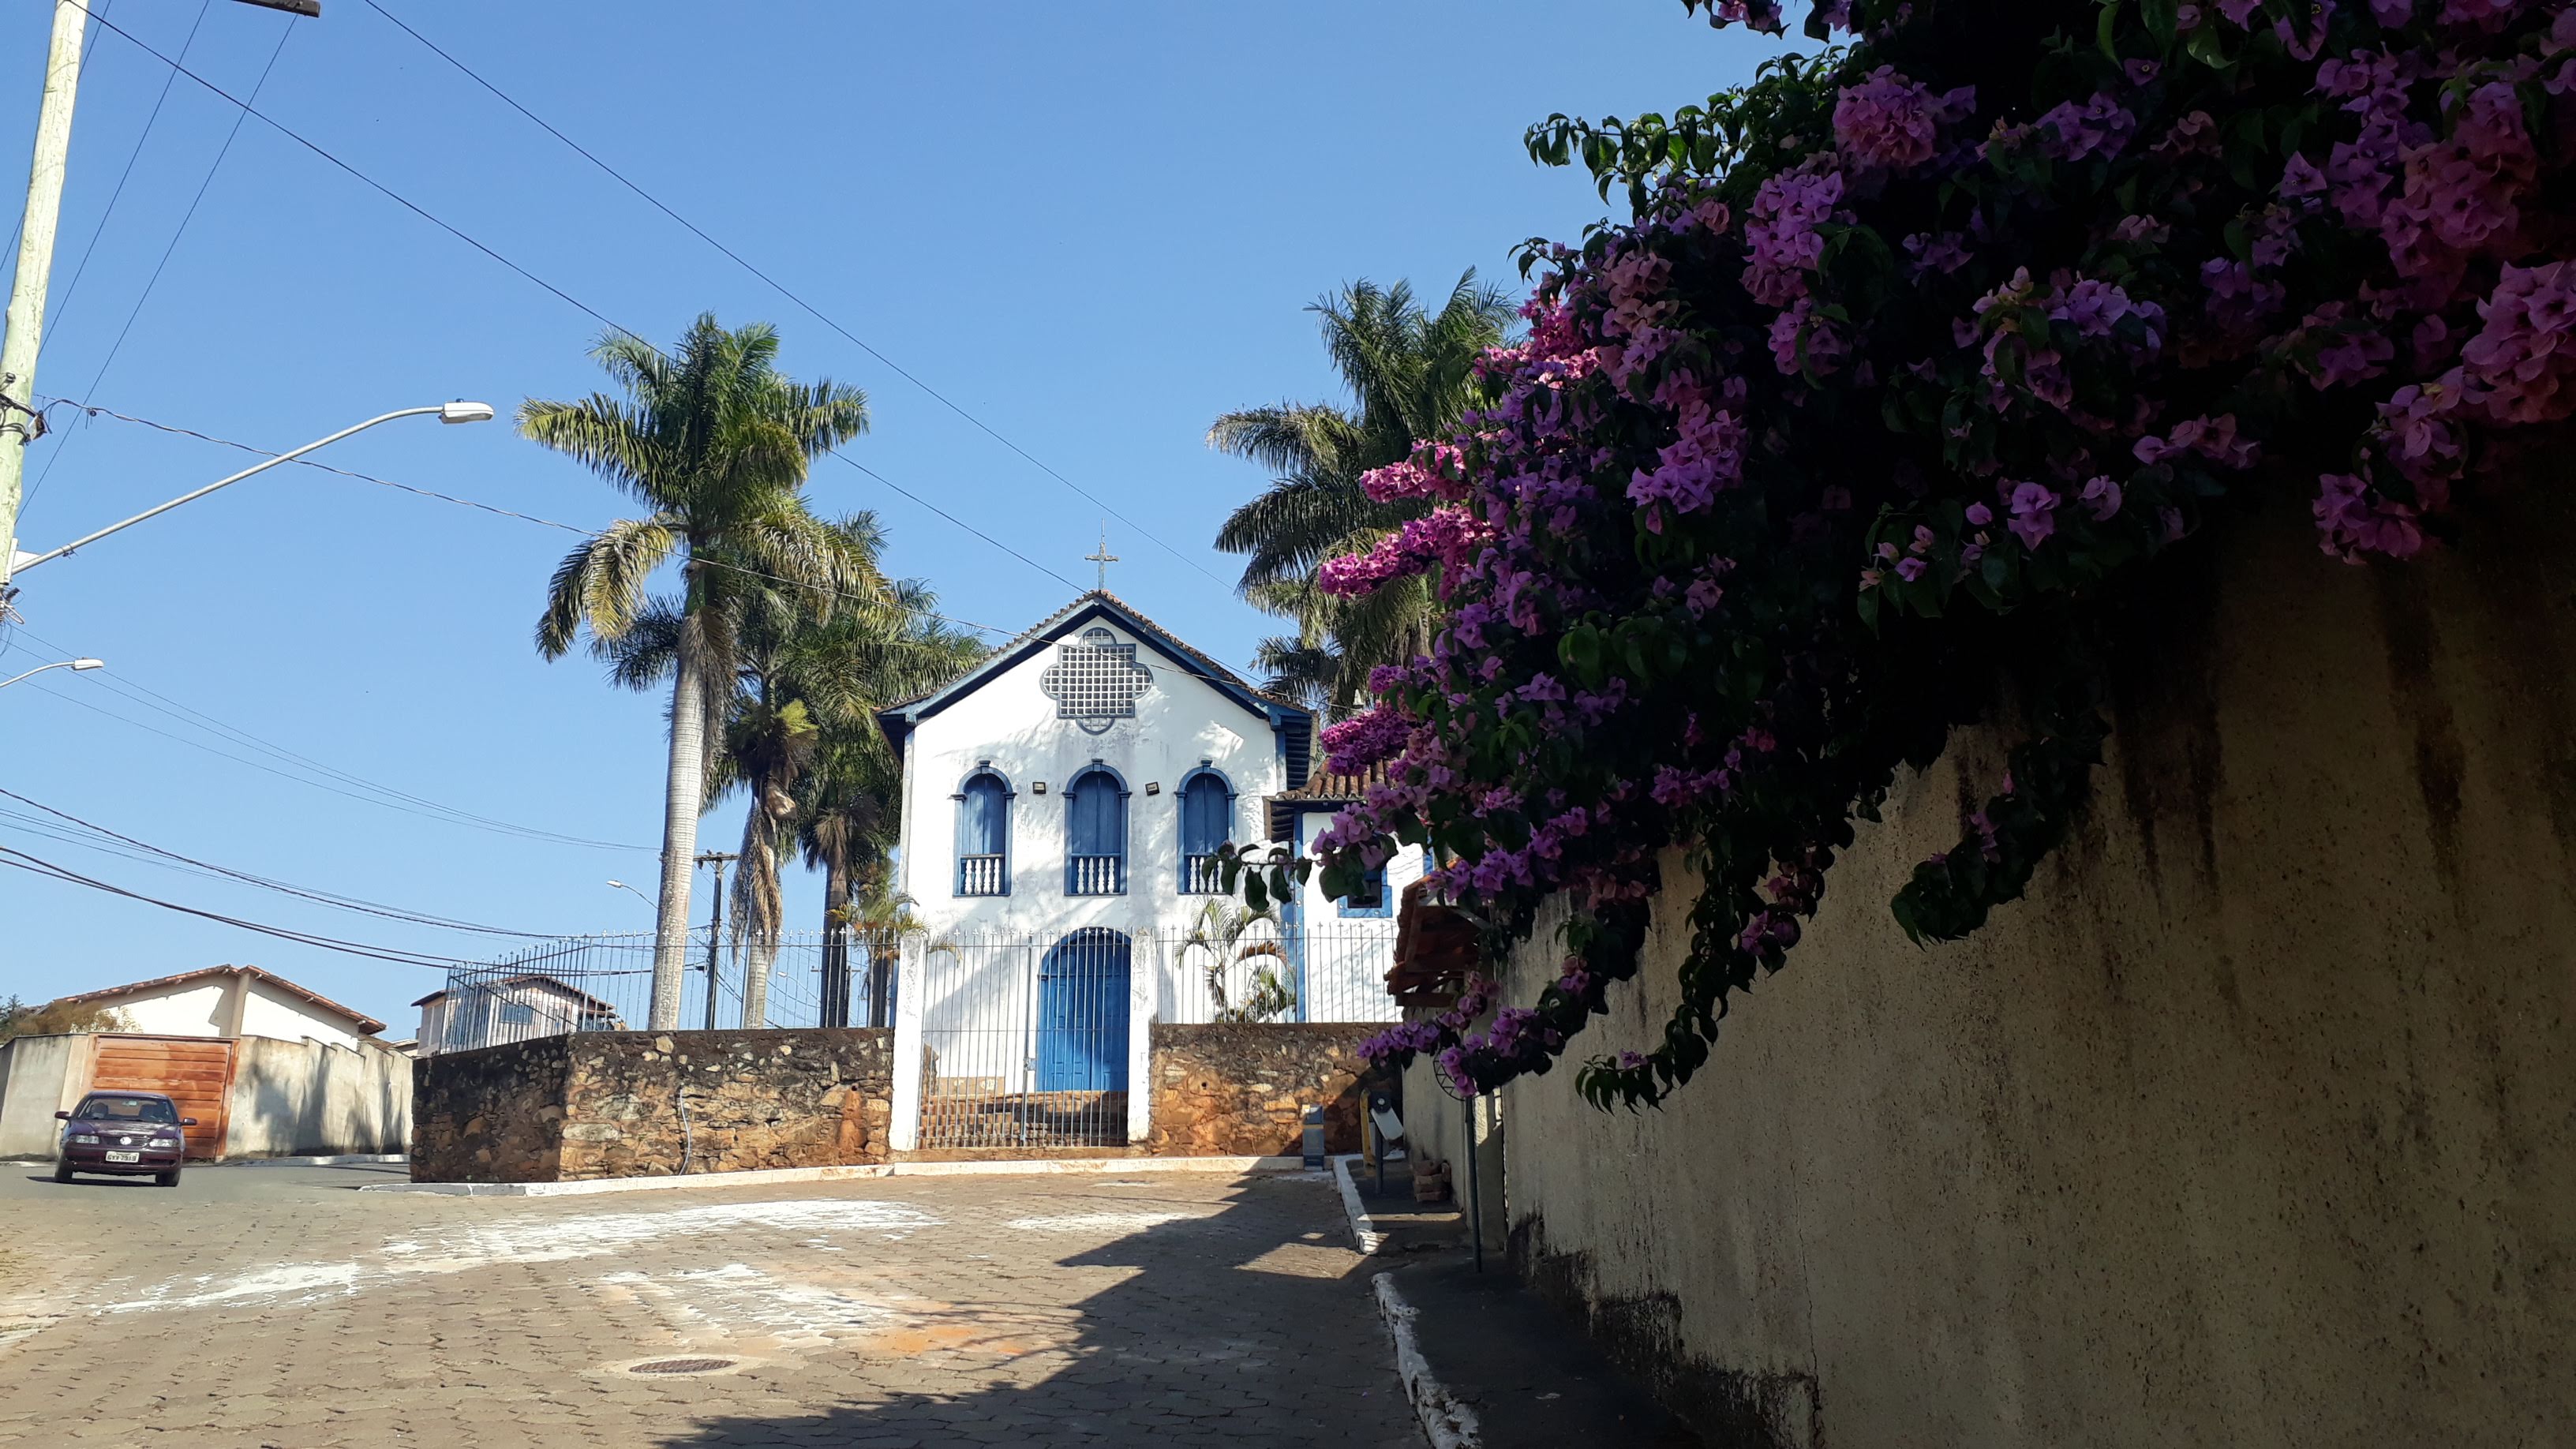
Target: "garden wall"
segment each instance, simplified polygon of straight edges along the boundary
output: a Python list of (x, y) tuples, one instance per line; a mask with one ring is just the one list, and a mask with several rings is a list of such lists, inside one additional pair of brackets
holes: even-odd
[(228, 1159), (297, 1155), (388, 1154), (405, 1152), (409, 1147), (414, 1060), (368, 1039), (351, 1048), (308, 1038), (292, 1041), (256, 1036), (236, 1037), (232, 1082), (229, 1090), (224, 1153)]
[[(1601, 1112), (1579, 1102), (1571, 1069), (1515, 1083), (1504, 1092), (1507, 1209), (1515, 1252), (1533, 1280), (1578, 1310), (1717, 1445), (2063, 1445), (2576, 1444), (2576, 1110), (2576, 573), (2564, 483), (2550, 483), (2533, 517), (2470, 517), (2461, 547), (2410, 564), (2352, 568), (2318, 556), (2305, 517), (2274, 518), (2182, 559), (2118, 709), (2118, 731), (2089, 816), (2019, 901), (1970, 941), (1923, 950), (1906, 943), (1886, 905), (1917, 859), (1954, 841), (1963, 808), (1995, 785), (2004, 738), (1982, 733), (1901, 791), (1831, 873), (1826, 903), (1782, 973), (1736, 1004), (1711, 1063), (1659, 1112)], [(1650, 1045), (1672, 1000), (1687, 890), (1664, 897), (1643, 992), (1621, 989), (1576, 1055)], [(1561, 954), (1540, 949), (1509, 969), (1509, 998), (1529, 997)]]
[(1179, 1025), (1156, 1022), (1151, 1027), (1151, 1152), (1157, 1156), (1294, 1155), (1302, 1151), (1302, 1107), (1319, 1102), (1326, 1106), (1326, 1146), (1330, 1153), (1358, 1152), (1361, 1148), (1360, 1123), (1365, 1104), (1359, 1043), (1383, 1030), (1384, 1026), (1289, 1023)]
[(893, 1033), (888, 1029), (831, 1029), (586, 1033), (429, 1057), (418, 1063), (412, 1174), (419, 1181), (546, 1181), (884, 1162), (888, 1158)]

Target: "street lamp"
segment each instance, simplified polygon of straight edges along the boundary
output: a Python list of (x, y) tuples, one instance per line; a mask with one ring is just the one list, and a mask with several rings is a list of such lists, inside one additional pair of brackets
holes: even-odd
[(382, 414), (265, 461), (42, 554), (18, 554), (13, 568), (0, 573), (0, 584), (6, 584), (8, 576), (70, 554), (84, 546), (174, 508), (377, 425), (404, 417), (436, 415), (446, 424), (489, 421), (496, 413), (488, 403), (458, 400), (439, 405), (402, 409)]
[(634, 895), (649, 907), (654, 906), (654, 902), (643, 895), (640, 891), (624, 882), (612, 879), (605, 882), (610, 887), (624, 890)]
[(103, 667), (103, 660), (90, 657), (83, 657), (75, 659), (47, 664), (25, 671), (6, 680), (0, 680), (0, 689), (35, 675), (53, 669), (68, 668), (80, 673)]

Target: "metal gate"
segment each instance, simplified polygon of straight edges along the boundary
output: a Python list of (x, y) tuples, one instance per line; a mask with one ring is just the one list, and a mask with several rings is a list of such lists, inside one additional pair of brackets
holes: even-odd
[(233, 1076), (235, 1042), (228, 1038), (197, 1038), (102, 1033), (94, 1037), (88, 1089), (148, 1091), (171, 1096), (181, 1117), (197, 1122), (184, 1130), (186, 1158), (202, 1160), (218, 1158), (224, 1148), (229, 1094)]
[(1006, 1148), (1023, 1150), (1122, 1146), (1128, 1138), (1130, 942), (1120, 932), (1090, 927), (1052, 942), (1024, 936), (933, 941), (924, 948), (921, 1009), (923, 1057), (918, 1145), (924, 1149)]

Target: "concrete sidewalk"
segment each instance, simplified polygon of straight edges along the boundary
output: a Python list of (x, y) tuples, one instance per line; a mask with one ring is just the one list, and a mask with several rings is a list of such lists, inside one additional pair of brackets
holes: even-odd
[(1704, 1449), (1702, 1440), (1656, 1404), (1646, 1388), (1615, 1368), (1576, 1323), (1526, 1291), (1497, 1254), (1488, 1254), (1485, 1270), (1477, 1273), (1471, 1259), (1453, 1252), (1391, 1267), (1392, 1284), (1415, 1313), (1413, 1325), (1420, 1353), (1449, 1399), (1473, 1412), (1482, 1449)]

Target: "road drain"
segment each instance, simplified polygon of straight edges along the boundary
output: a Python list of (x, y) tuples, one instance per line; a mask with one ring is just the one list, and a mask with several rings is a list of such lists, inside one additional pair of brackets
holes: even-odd
[(683, 1357), (648, 1361), (630, 1366), (626, 1371), (631, 1374), (664, 1376), (713, 1373), (734, 1367), (737, 1361), (729, 1358), (707, 1357)]

